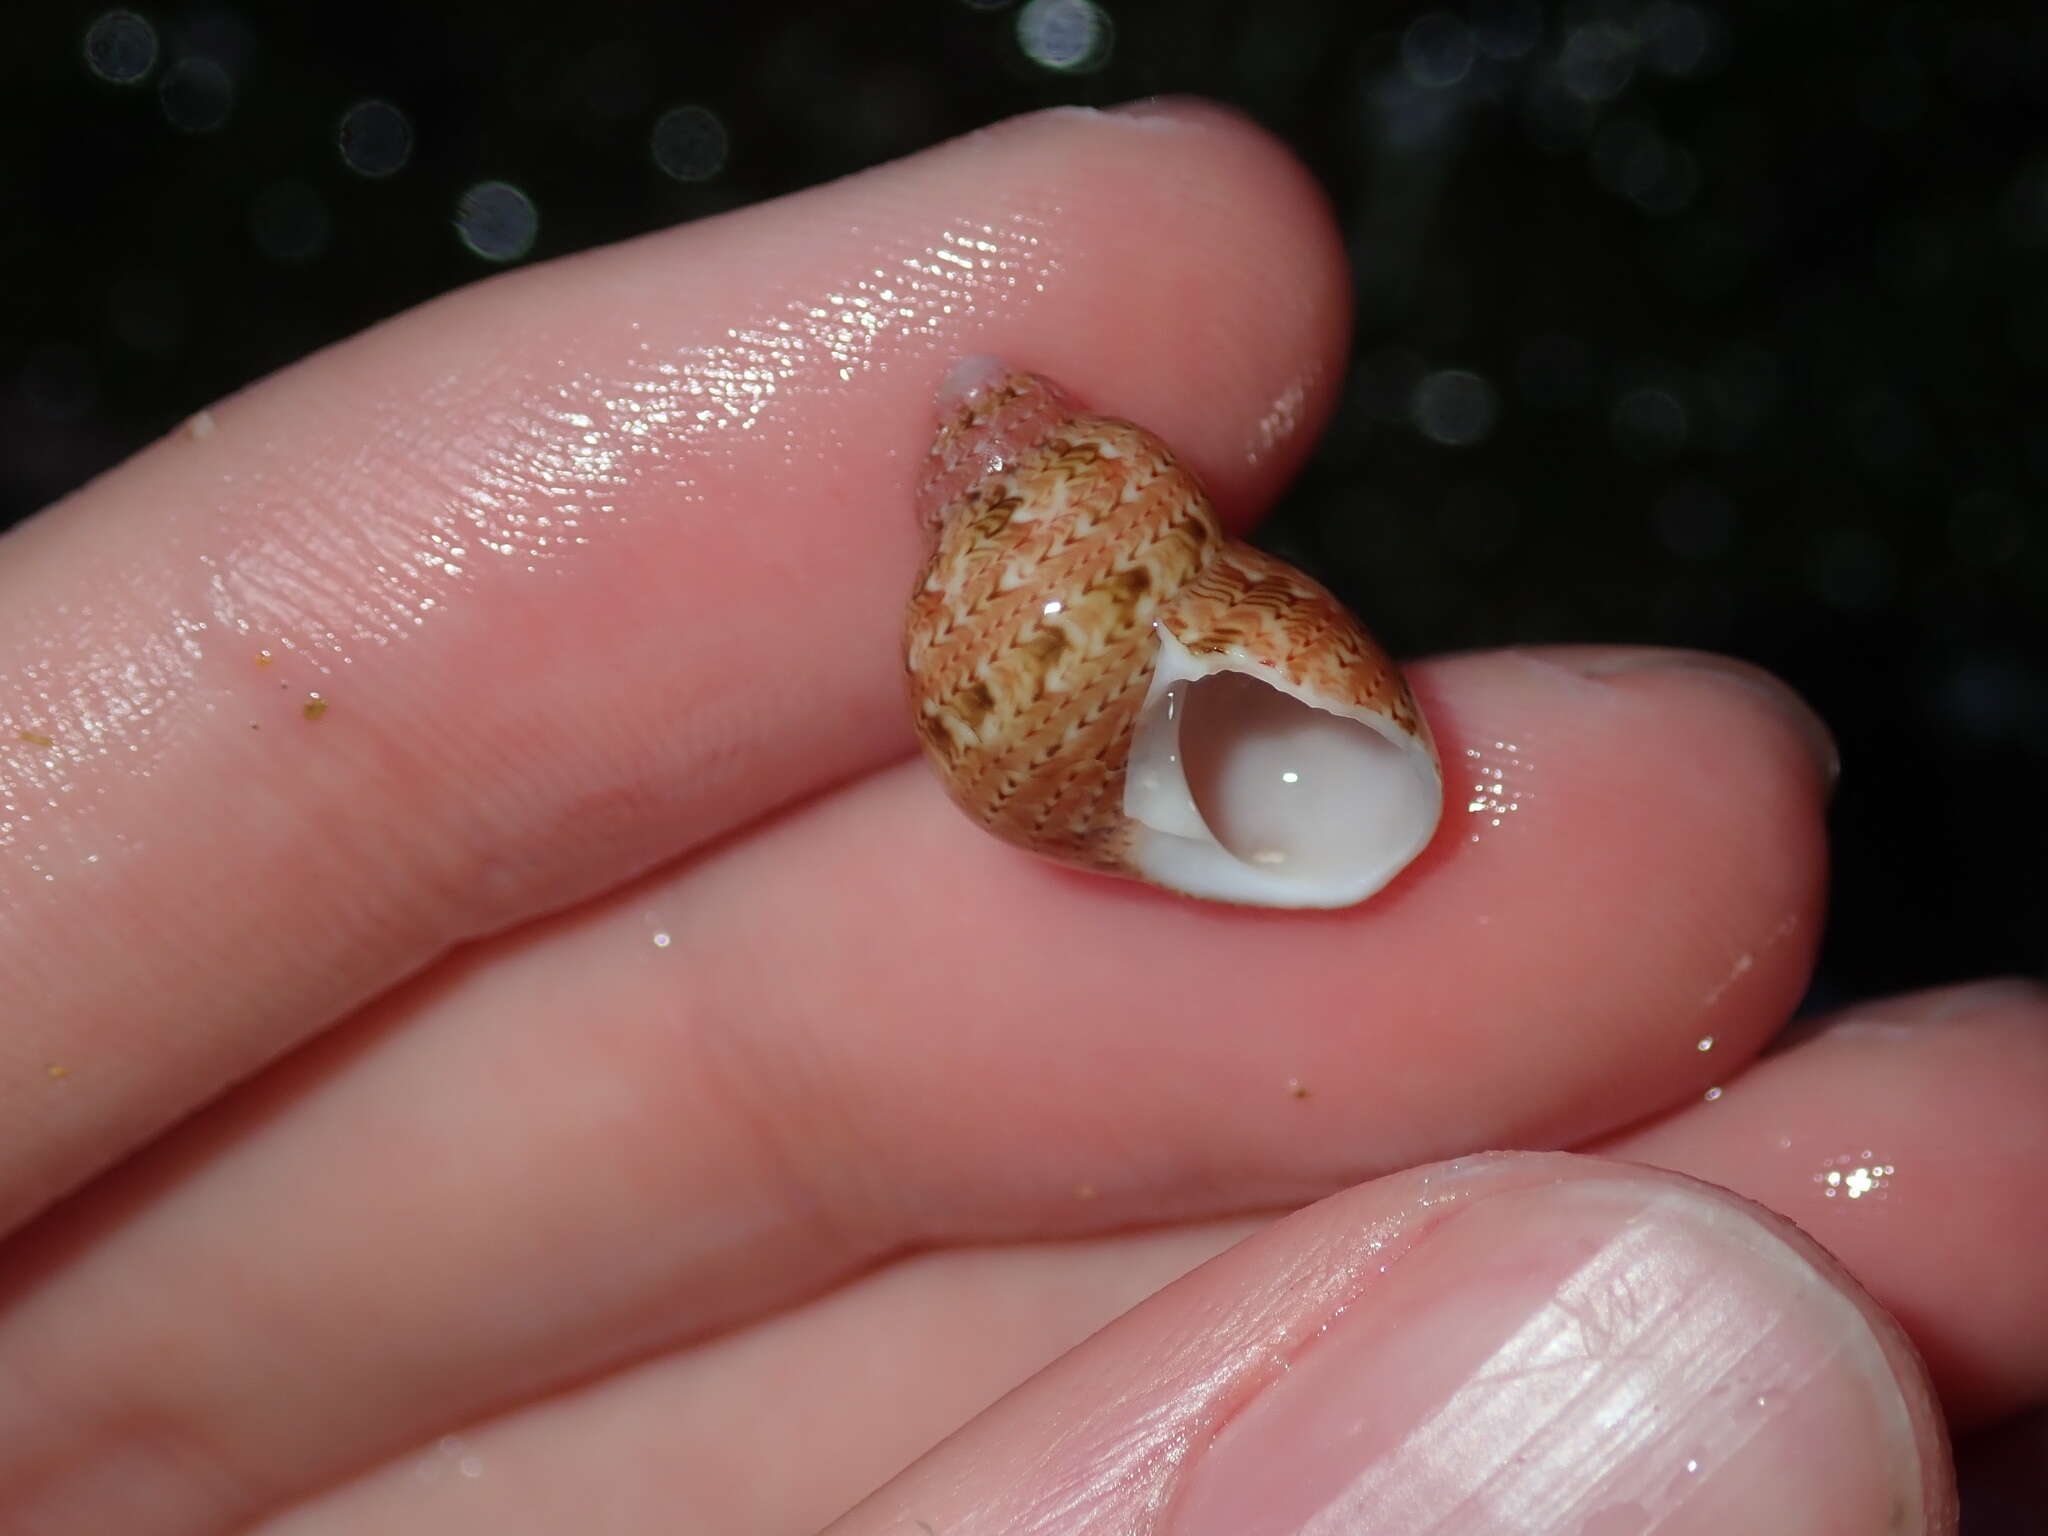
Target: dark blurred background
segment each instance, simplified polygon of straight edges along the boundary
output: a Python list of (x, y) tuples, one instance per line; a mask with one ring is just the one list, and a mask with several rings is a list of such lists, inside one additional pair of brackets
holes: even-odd
[(899, 3), (400, 4), (236, 1), (139, 7), (10, 4), (0, 57), (0, 523), (28, 514), (217, 397), (316, 347), (509, 262), (538, 260), (788, 192), (1036, 106), (1193, 91), (1237, 104), (1290, 142), (1328, 186), (1350, 240), (1359, 307), (1351, 381), (1332, 433), (1264, 540), (1368, 604), (1382, 636), (1403, 652), (1526, 641), (1646, 640), (1727, 650), (1775, 668), (1812, 698), (1842, 739), (1834, 909), (1814, 1005), (1987, 972), (2048, 969), (2048, 515), (2048, 8), (1953, 4), (1482, 0), (1428, 6), (1297, 0), (906, 0)]

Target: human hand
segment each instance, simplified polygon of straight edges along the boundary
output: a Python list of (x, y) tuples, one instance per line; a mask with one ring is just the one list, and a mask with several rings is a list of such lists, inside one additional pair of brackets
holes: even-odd
[[(981, 836), (914, 761), (896, 644), (919, 541), (908, 504), (937, 378), (956, 355), (998, 353), (1162, 433), (1240, 525), (1285, 482), (1329, 405), (1345, 337), (1341, 254), (1312, 187), (1272, 144), (1220, 113), (1035, 116), (847, 183), (468, 289), (302, 364), (215, 409), (11, 537), (4, 584), (7, 1052), (1, 1057), (0, 1530), (29, 1532), (802, 1531), (841, 1515), (840, 1532), (1948, 1529), (1943, 1420), (1967, 1429), (2048, 1397), (2048, 1232), (2016, 1220), (2047, 1148), (2048, 1012), (2027, 989), (1960, 990), (1860, 1010), (1758, 1060), (1800, 994), (1820, 917), (1827, 738), (1794, 698), (1755, 673), (1684, 654), (1590, 649), (1451, 657), (1412, 669), (1455, 790), (1438, 842), (1392, 890), (1351, 913), (1265, 914), (1206, 907), (1041, 865)], [(1890, 1324), (1810, 1243), (1729, 1198), (1639, 1167), (1537, 1156), (1426, 1166), (1492, 1146), (1573, 1147), (1707, 1178), (1802, 1222), (1912, 1335), (1925, 1380)]]

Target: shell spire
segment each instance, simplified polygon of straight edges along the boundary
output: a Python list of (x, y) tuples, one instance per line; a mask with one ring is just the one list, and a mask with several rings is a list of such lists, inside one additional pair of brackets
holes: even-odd
[(1063, 862), (1215, 900), (1274, 907), (1343, 907), (1377, 892), (1426, 846), (1441, 815), (1441, 776), (1431, 736), (1394, 662), (1332, 595), (1298, 570), (1223, 535), (1200, 484), (1155, 435), (1124, 421), (1079, 412), (1049, 381), (981, 359), (956, 366), (941, 397), (946, 410), (917, 498), (934, 547), (908, 607), (905, 655), (917, 735), (956, 803), (996, 836)]

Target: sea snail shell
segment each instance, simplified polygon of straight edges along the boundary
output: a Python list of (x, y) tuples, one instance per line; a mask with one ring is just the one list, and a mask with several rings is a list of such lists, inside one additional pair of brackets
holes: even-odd
[(1201, 486), (1154, 435), (1123, 421), (1077, 413), (1049, 382), (980, 358), (956, 366), (941, 397), (951, 401), (919, 490), (919, 511), (935, 547), (908, 606), (905, 660), (919, 739), (957, 804), (996, 836), (1074, 866), (1135, 878), (1196, 897), (1268, 907), (1346, 907), (1380, 890), (1427, 845), (1442, 812), (1441, 772), (1430, 733), (1393, 661), (1325, 589), (1286, 564), (1223, 535)]

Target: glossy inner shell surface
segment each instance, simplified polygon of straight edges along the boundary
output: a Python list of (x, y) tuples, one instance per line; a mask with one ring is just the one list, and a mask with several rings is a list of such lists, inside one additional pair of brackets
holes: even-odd
[(1436, 821), (1441, 793), (1428, 735), (1392, 662), (1325, 590), (1289, 567), (1222, 535), (1200, 486), (1156, 437), (1126, 422), (1074, 412), (1054, 387), (1030, 375), (1002, 374), (968, 395), (941, 429), (919, 496), (935, 548), (910, 602), (905, 655), (919, 739), (956, 801), (997, 836), (1074, 865), (1146, 879), (1192, 894), (1268, 905), (1341, 906), (1370, 894), (1419, 851)]

